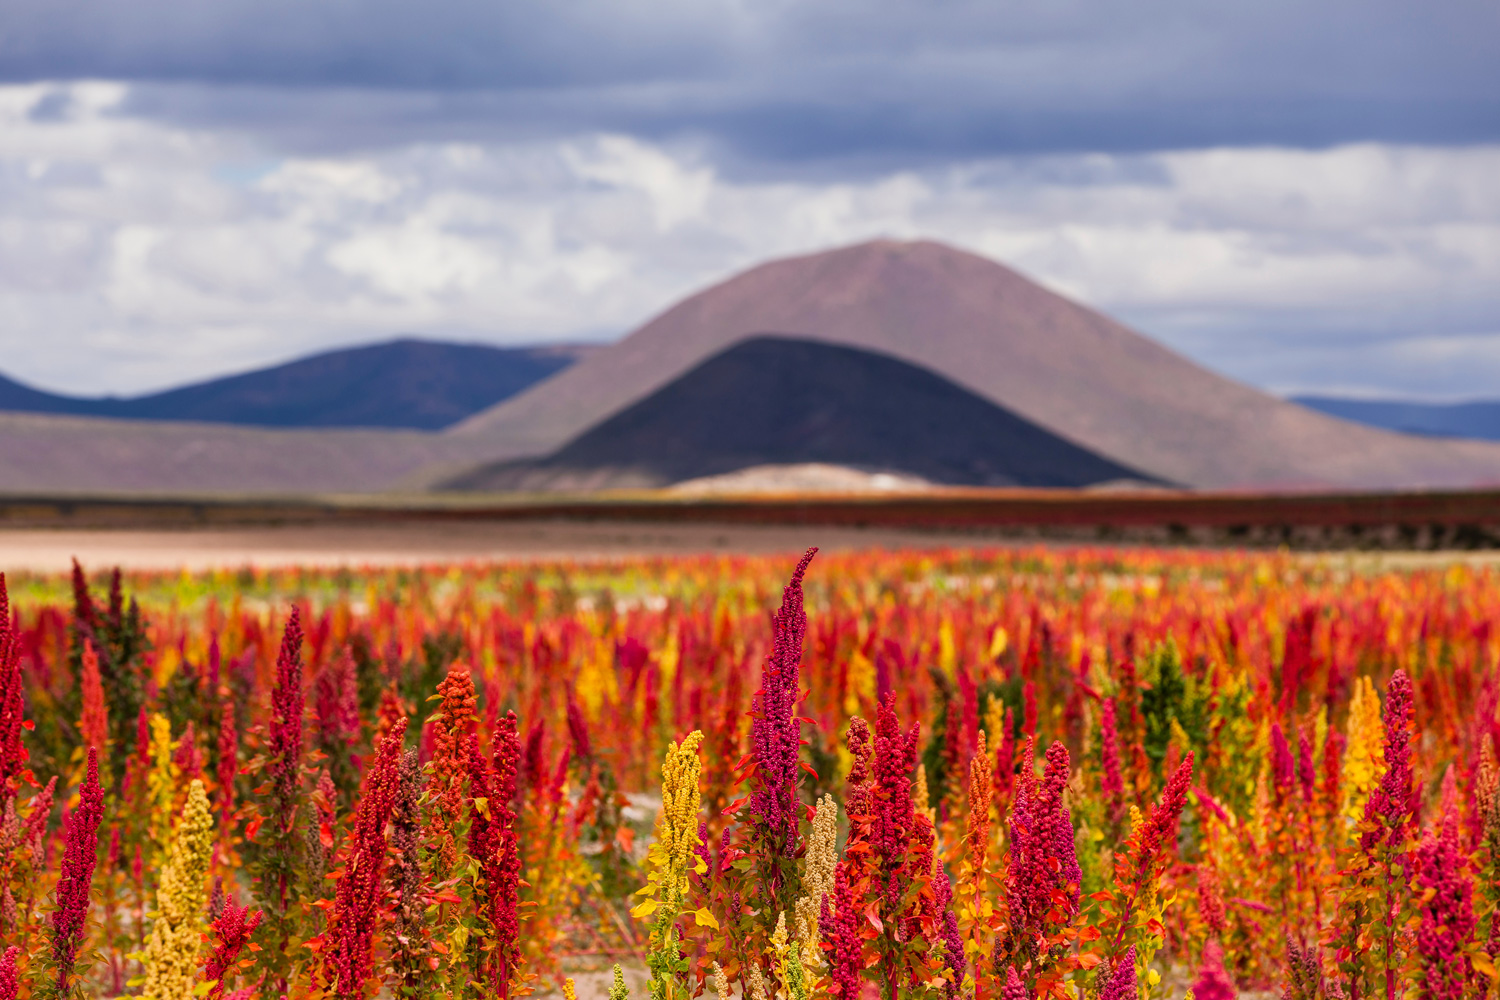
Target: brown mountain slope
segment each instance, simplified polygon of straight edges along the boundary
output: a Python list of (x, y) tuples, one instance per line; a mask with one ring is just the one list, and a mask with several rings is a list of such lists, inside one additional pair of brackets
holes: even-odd
[(283, 493), (328, 492), (374, 492), (399, 486), (417, 470), (442, 467), (454, 472), (487, 456), (490, 450), (477, 441), (421, 432), (352, 430), (267, 430), (206, 424), (129, 421), (106, 418), (0, 413), (0, 492)]
[(1500, 482), (1500, 445), (1415, 438), (1374, 430), (1321, 415), (1214, 374), (1111, 319), (1055, 294), (992, 261), (933, 242), (877, 242), (764, 264), (689, 298), (619, 342), (451, 430), (445, 437), (484, 440), (493, 459), (549, 452), (609, 415), (643, 398), (730, 344), (765, 330), (879, 350), (933, 369), (969, 389), (1091, 450), (1166, 479), (1203, 487), (1336, 487), (1367, 488), (1462, 486)]

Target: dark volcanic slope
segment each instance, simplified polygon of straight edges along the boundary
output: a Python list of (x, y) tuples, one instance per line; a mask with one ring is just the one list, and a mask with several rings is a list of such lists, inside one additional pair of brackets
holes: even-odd
[(506, 399), (568, 366), (581, 352), (576, 347), (506, 348), (403, 339), (386, 343), (327, 352), (269, 368), (136, 398), (83, 399), (45, 393), (0, 377), (0, 410), (113, 417), (141, 420), (189, 421), (270, 427), (332, 428), (339, 427), (441, 429)]
[(1414, 434), (1492, 440), (1500, 440), (1500, 401), (1475, 401), (1452, 404), (1429, 404), (1392, 400), (1374, 400), (1331, 397), (1306, 396), (1294, 397), (1292, 401), (1314, 410), (1344, 419), (1380, 428)]
[(654, 486), (766, 464), (825, 463), (914, 474), (935, 482), (964, 485), (1073, 487), (1142, 475), (1052, 434), (932, 372), (883, 354), (808, 340), (764, 335), (740, 342), (592, 428), (546, 458), (489, 465), (449, 480), (445, 488), (468, 490), (531, 490)]

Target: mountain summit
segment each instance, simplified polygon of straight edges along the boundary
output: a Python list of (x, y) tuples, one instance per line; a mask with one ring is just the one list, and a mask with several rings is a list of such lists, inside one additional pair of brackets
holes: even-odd
[[(1205, 488), (1370, 490), (1475, 487), (1500, 483), (1500, 443), (1414, 436), (1361, 426), (1284, 401), (1210, 372), (1159, 344), (990, 260), (933, 242), (875, 242), (760, 265), (685, 299), (631, 334), (441, 432), (367, 428), (372, 422), (434, 428), (543, 375), (553, 358), (501, 386), (464, 355), (440, 378), (404, 344), (347, 352), (349, 362), (384, 356), (390, 382), (353, 363), (332, 365), (308, 383), (309, 368), (328, 365), (328, 357), (125, 405), (150, 408), (171, 404), (172, 413), (133, 411), (134, 420), (52, 413), (0, 413), (0, 490), (285, 493), (421, 489), (440, 484), (503, 485), (524, 458), (542, 478), (583, 457), (610, 479), (610, 454), (580, 454), (584, 445), (650, 453), (649, 430), (702, 421), (723, 434), (669, 437), (664, 450), (691, 445), (693, 461), (680, 468), (664, 453), (642, 466), (654, 481), (725, 465), (715, 449), (739, 448), (741, 459), (901, 470), (933, 481), (1092, 481), (1122, 468), (1134, 478)], [(907, 364), (944, 382), (942, 393), (921, 388), (909, 373), (865, 381), (941, 402), (945, 423), (873, 435), (858, 433), (867, 418), (893, 428), (891, 401), (861, 397), (855, 384), (810, 380), (837, 407), (775, 397), (779, 389), (736, 361), (732, 398), (704, 400), (700, 378), (663, 396), (661, 390), (742, 342), (765, 335), (856, 349)], [(57, 402), (21, 387), (0, 385), (0, 405), (43, 411)], [(228, 426), (206, 420), (302, 424), (294, 429)], [(744, 436), (759, 427), (796, 432), (758, 443)], [(796, 421), (825, 421), (838, 432), (821, 438)], [(981, 412), (977, 402), (993, 408), (954, 431), (953, 414)], [(1067, 455), (1067, 477), (1057, 480), (1043, 466)], [(289, 419), (271, 419), (285, 404), (296, 412)], [(916, 467), (929, 452), (942, 468)]]
[(1110, 460), (1167, 481), (1212, 488), (1313, 487), (1370, 488), (1461, 486), (1500, 482), (1500, 446), (1476, 442), (1436, 441), (1379, 431), (1326, 416), (1217, 375), (1092, 309), (1061, 296), (993, 261), (939, 243), (880, 241), (763, 264), (689, 297), (610, 347), (600, 350), (557, 375), (455, 426), (450, 435), (483, 438), (498, 459), (551, 453), (602, 420), (634, 404), (733, 344), (765, 331), (877, 351), (926, 368), (1029, 421)]

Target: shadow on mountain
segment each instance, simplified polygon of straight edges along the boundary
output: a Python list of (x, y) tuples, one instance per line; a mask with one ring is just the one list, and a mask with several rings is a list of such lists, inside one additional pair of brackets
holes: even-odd
[(919, 477), (932, 483), (977, 486), (1079, 487), (1119, 480), (1156, 480), (1068, 441), (926, 369), (880, 353), (804, 339), (763, 334), (741, 342), (703, 362), (644, 399), (607, 418), (546, 457), (493, 463), (447, 479), (439, 489), (480, 491), (556, 491), (656, 487), (757, 466), (820, 463)]

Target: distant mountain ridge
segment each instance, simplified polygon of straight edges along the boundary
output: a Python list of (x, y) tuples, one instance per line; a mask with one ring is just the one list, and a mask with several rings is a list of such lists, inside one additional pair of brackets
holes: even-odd
[(1291, 397), (1292, 401), (1314, 410), (1343, 419), (1388, 430), (1420, 435), (1500, 441), (1500, 400), (1480, 400), (1448, 404), (1433, 404), (1394, 400), (1367, 399), (1306, 395)]
[(656, 487), (768, 465), (824, 464), (914, 476), (932, 483), (975, 486), (1083, 487), (1116, 480), (1149, 481), (1153, 478), (1096, 454), (1035, 425), (932, 372), (886, 354), (806, 339), (763, 334), (738, 342), (638, 402), (596, 425), (546, 458), (499, 463), (444, 482), (446, 489), (550, 491)]
[[(664, 407), (659, 391), (736, 345), (766, 333), (877, 354), (936, 376), (1025, 426), (1143, 478), (1195, 488), (1280, 491), (1477, 488), (1500, 484), (1500, 443), (1393, 433), (1320, 413), (1213, 373), (1129, 328), (984, 257), (932, 242), (877, 241), (761, 264), (687, 297), (614, 344), (599, 347), (452, 426), (445, 424), (478, 399), (451, 388), (479, 370), (465, 360), (430, 379), (420, 358), (388, 362), (381, 377), (359, 371), (348, 355), (309, 380), (306, 360), (256, 375), (268, 389), (270, 405), (236, 379), (215, 380), (205, 397), (183, 388), (172, 421), (101, 417), (100, 408), (139, 401), (87, 401), (89, 416), (41, 412), (0, 412), (0, 490), (251, 494), (413, 491), (459, 482), (501, 488), (520, 481), (487, 476), (504, 465), (531, 464), (525, 483), (555, 489), (567, 447), (611, 441), (645, 455), (653, 482), (683, 471), (662, 466), (676, 449), (698, 450), (692, 407)], [(1022, 435), (1013, 455), (961, 429), (969, 454), (937, 453), (945, 470), (922, 478), (1005, 475), (1008, 461), (1033, 476), (1037, 451)], [(734, 433), (772, 426), (776, 386), (764, 383), (748, 395), (705, 401), (704, 426)], [(806, 426), (796, 447), (767, 455), (725, 435), (713, 444), (782, 469), (821, 465), (820, 437)], [(917, 427), (885, 432), (888, 453), (845, 454), (836, 461), (879, 470), (915, 461)], [(34, 390), (13, 386), (11, 396), (34, 410), (58, 405)], [(264, 421), (297, 419), (303, 426), (249, 426), (196, 422), (209, 418)], [(653, 456), (640, 430), (650, 424), (666, 435)], [(877, 398), (851, 410), (884, 421)], [(599, 475), (597, 482), (623, 482), (618, 461)], [(352, 352), (372, 350), (400, 359), (400, 342)], [(245, 406), (236, 412), (204, 410), (210, 402)], [(635, 429), (615, 419), (634, 410)], [(394, 424), (446, 430), (385, 430)], [(283, 406), (308, 404), (289, 418)], [(843, 445), (861, 440), (840, 430)], [(403, 396), (415, 384), (417, 404)]]
[(0, 411), (122, 418), (131, 420), (199, 422), (275, 428), (366, 428), (440, 430), (500, 402), (565, 368), (591, 348), (577, 345), (504, 348), (485, 345), (402, 338), (386, 342), (323, 352), (275, 366), (138, 397), (79, 398), (45, 392), (0, 376)]

